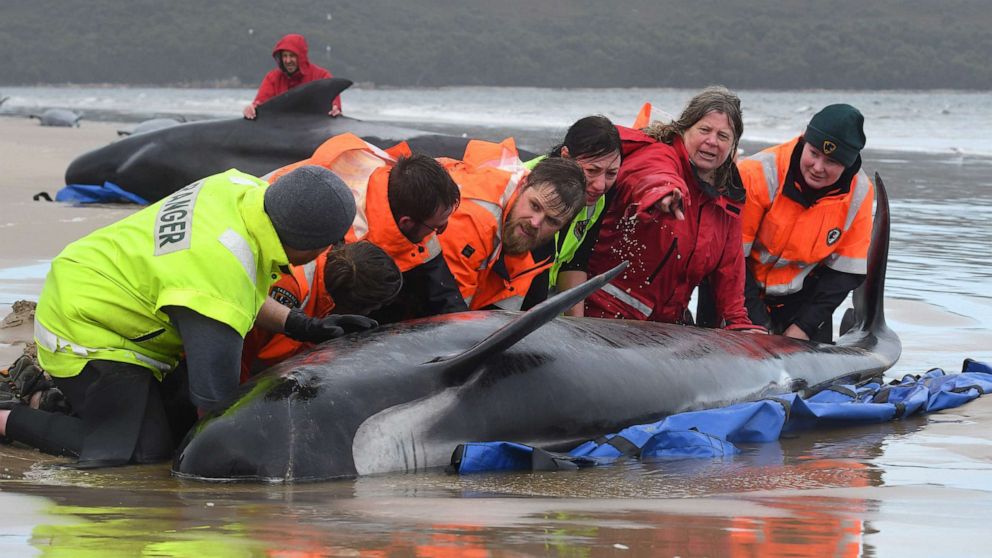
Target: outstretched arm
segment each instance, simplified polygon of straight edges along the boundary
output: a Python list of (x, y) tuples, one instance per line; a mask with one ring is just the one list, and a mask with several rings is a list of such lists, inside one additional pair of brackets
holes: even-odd
[(663, 215), (671, 215), (680, 220), (684, 219), (684, 208), (683, 203), (688, 194), (688, 188), (680, 172), (681, 164), (675, 151), (669, 145), (660, 143), (641, 148), (630, 160), (624, 162), (626, 168), (622, 167), (615, 187), (617, 191), (617, 199), (615, 203), (620, 203), (626, 218), (636, 216), (641, 220), (653, 220)]

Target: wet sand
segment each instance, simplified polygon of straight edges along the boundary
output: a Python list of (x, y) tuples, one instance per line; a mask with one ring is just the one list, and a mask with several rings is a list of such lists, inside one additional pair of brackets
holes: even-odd
[[(0, 445), (0, 509), (19, 511), (0, 525), (0, 556), (20, 556), (40, 552), (94, 553), (107, 556), (158, 555), (359, 555), (596, 556), (855, 555), (955, 556), (984, 554), (980, 537), (992, 512), (992, 396), (987, 396), (957, 409), (885, 424), (819, 430), (775, 443), (743, 447), (744, 453), (731, 461), (695, 460), (665, 464), (628, 462), (611, 467), (566, 473), (496, 474), (456, 477), (439, 472), (376, 476), (338, 482), (291, 486), (202, 484), (170, 478), (167, 464), (86, 472), (55, 467), (65, 461), (22, 448)], [(0, 318), (7, 314), (14, 299), (38, 297), (48, 262), (70, 241), (133, 212), (134, 207), (74, 207), (30, 200), (41, 189), (54, 194), (71, 159), (116, 138), (117, 124), (86, 122), (78, 129), (42, 128), (28, 119), (0, 118), (0, 199), (4, 200), (0, 217)], [(978, 313), (965, 315), (922, 300), (888, 300), (889, 321), (902, 337), (905, 351), (898, 373), (919, 372), (933, 364), (954, 372), (964, 356), (991, 357), (992, 331)], [(925, 158), (902, 154), (896, 163), (882, 164), (883, 175), (911, 172), (933, 183), (941, 170)], [(29, 326), (0, 329), (0, 366), (6, 366), (32, 337)], [(908, 161), (924, 170), (902, 170)]]

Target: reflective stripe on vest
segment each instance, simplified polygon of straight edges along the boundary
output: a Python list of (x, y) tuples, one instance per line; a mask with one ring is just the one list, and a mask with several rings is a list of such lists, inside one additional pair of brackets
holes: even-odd
[(351, 150), (340, 154), (332, 163), (328, 162), (322, 164), (339, 176), (349, 187), (355, 197), (356, 207), (356, 214), (353, 224), (354, 235), (360, 239), (367, 235), (369, 228), (368, 220), (366, 214), (366, 198), (369, 179), (375, 170), (387, 165), (387, 161), (371, 152), (359, 150)]
[(257, 284), (256, 271), (256, 261), (255, 256), (249, 244), (242, 236), (232, 229), (228, 228), (225, 232), (221, 234), (218, 240), (224, 247), (228, 249), (241, 264), (246, 273), (253, 285)]
[[(585, 239), (588, 231), (600, 217), (605, 207), (605, 196), (600, 196), (594, 206), (584, 206), (569, 225), (567, 231), (560, 231), (555, 233), (555, 246), (559, 245), (559, 234), (566, 234), (564, 241), (560, 243), (561, 247), (556, 254), (554, 263), (549, 273), (549, 287), (554, 288), (557, 284), (557, 278), (562, 265), (572, 261), (578, 249)], [(580, 223), (582, 228), (578, 230)]]
[[(55, 333), (49, 331), (40, 321), (34, 320), (34, 337), (36, 342), (44, 348), (53, 353), (57, 353), (64, 349), (68, 349), (77, 356), (86, 358), (89, 354), (108, 349), (99, 349), (86, 347), (75, 343), (69, 340), (58, 337)], [(135, 351), (128, 351), (132, 356), (138, 360), (147, 364), (163, 372), (167, 372), (173, 369), (171, 365), (151, 358)]]
[[(798, 271), (786, 284), (767, 285), (761, 274), (756, 274), (755, 278), (758, 285), (770, 296), (781, 296), (792, 294), (801, 290), (806, 279), (815, 267), (821, 263), (835, 270), (855, 274), (863, 274), (867, 272), (867, 258), (852, 258), (833, 253), (824, 258), (822, 262), (810, 262), (785, 259), (778, 257), (759, 241), (760, 234), (756, 234), (754, 241), (743, 245), (745, 256), (756, 260), (760, 265), (772, 265), (773, 270), (792, 266)], [(760, 163), (767, 188), (769, 213), (774, 209), (774, 204), (782, 189), (780, 173), (777, 163), (779, 154), (777, 150), (763, 151), (749, 158)], [(866, 173), (862, 169), (855, 176), (851, 186), (850, 199), (840, 235), (848, 232), (871, 190), (870, 182)]]
[[(816, 266), (816, 264), (798, 263), (792, 264), (801, 269), (788, 284), (774, 285), (766, 288), (766, 294), (774, 296), (781, 296), (797, 292), (802, 289), (803, 283), (809, 274)], [(784, 267), (791, 264), (784, 264), (776, 267)], [(758, 281), (759, 285), (762, 283)]]
[[(761, 165), (767, 188), (769, 208), (774, 201), (778, 192), (778, 173), (776, 165), (776, 153), (773, 151), (762, 151), (748, 158), (758, 161)], [(743, 244), (743, 250), (745, 258), (752, 252), (753, 242)]]
[[(502, 227), (498, 225), (495, 229), (495, 239), (493, 249), (489, 257), (482, 263), (478, 269), (480, 271), (488, 269), (500, 254)], [(503, 207), (491, 202), (475, 199), (470, 200), (475, 203), (492, 215), (497, 224), (502, 223), (503, 215)], [(465, 301), (470, 304), (470, 300)]]
[(298, 167), (308, 165), (317, 165), (329, 169), (345, 182), (355, 197), (356, 205), (356, 214), (353, 224), (354, 234), (360, 239), (368, 233), (368, 224), (365, 212), (365, 199), (369, 179), (373, 172), (380, 167), (395, 163), (395, 157), (349, 132), (332, 137), (319, 146), (310, 158), (283, 167), (266, 175), (266, 180), (271, 183)]
[(769, 207), (773, 203), (779, 190), (778, 179), (779, 175), (776, 163), (776, 152), (772, 151), (763, 151), (751, 157), (751, 159), (759, 161), (762, 167), (763, 172), (768, 190)]
[[(857, 173), (851, 194), (851, 201), (848, 210), (843, 231), (849, 230), (855, 219), (862, 205), (865, 201), (871, 189), (870, 181), (866, 173), (862, 170)], [(855, 274), (867, 274), (867, 258), (852, 258), (833, 253), (824, 260), (824, 264), (832, 269), (843, 272)]]
[(300, 303), (299, 308), (306, 308), (315, 290), (313, 283), (316, 270), (316, 260), (313, 260), (302, 266), (305, 281), (305, 285), (301, 285), (301, 288), (306, 288), (307, 290), (306, 295)]
[(506, 310), (517, 311), (521, 310), (524, 301), (524, 297), (518, 295), (512, 297), (500, 300), (494, 303), (494, 306)]
[(851, 202), (845, 222), (844, 231), (848, 230), (852, 224), (861, 206), (867, 197), (870, 190), (870, 182), (866, 173), (861, 169), (856, 176), (855, 182), (852, 188), (851, 198)]
[(611, 283), (608, 283), (600, 289), (601, 291), (615, 298), (643, 315), (642, 319), (646, 319), (653, 313), (653, 307), (635, 297)]
[(426, 259), (429, 261), (441, 254), (441, 250), (442, 250), (440, 242), (436, 234), (431, 234), (426, 243), (425, 242), (425, 247), (428, 255)]

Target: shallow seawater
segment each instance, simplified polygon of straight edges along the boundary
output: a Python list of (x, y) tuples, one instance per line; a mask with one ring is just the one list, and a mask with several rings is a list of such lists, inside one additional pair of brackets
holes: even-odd
[[(91, 550), (103, 556), (152, 555), (228, 556), (521, 556), (522, 555), (596, 556), (623, 552), (639, 556), (885, 555), (931, 556), (933, 548), (906, 543), (922, 536), (912, 530), (920, 526), (949, 534), (984, 528), (984, 518), (992, 511), (992, 400), (981, 399), (954, 411), (885, 424), (811, 431), (770, 444), (742, 446), (742, 454), (728, 460), (626, 461), (610, 467), (551, 473), (506, 473), (457, 476), (440, 471), (379, 476), (306, 485), (211, 484), (171, 479), (164, 465), (87, 472), (54, 468), (49, 458), (20, 472), (21, 477), (0, 482), (0, 502), (20, 512), (5, 523), (0, 548), (20, 556), (28, 548), (54, 552)], [(4, 473), (17, 477), (10, 454), (38, 460), (37, 453), (7, 448), (1, 453)], [(941, 542), (944, 555), (970, 555), (971, 543), (961, 538)]]
[[(883, 424), (807, 431), (774, 443), (742, 446), (743, 454), (728, 460), (628, 461), (607, 467), (555, 473), (516, 473), (455, 476), (439, 470), (300, 485), (214, 484), (173, 479), (166, 464), (85, 472), (57, 467), (61, 461), (27, 450), (0, 445), (0, 556), (52, 555), (85, 556), (592, 556), (615, 555), (656, 556), (958, 556), (986, 554), (982, 541), (992, 509), (992, 397), (987, 396), (957, 409)], [(867, 152), (866, 169), (880, 172), (892, 198), (893, 223), (885, 316), (903, 340), (903, 357), (889, 375), (896, 377), (938, 366), (956, 372), (964, 356), (992, 362), (992, 159), (896, 152)], [(0, 270), (0, 291), (37, 293), (44, 274), (41, 262), (18, 270)]]

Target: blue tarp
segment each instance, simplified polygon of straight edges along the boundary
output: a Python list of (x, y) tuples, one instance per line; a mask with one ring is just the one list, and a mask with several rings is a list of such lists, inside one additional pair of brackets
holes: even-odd
[(148, 201), (137, 195), (124, 190), (114, 183), (106, 182), (102, 185), (94, 185), (74, 184), (68, 185), (57, 192), (55, 201), (84, 204), (93, 203), (134, 203), (142, 205), (149, 205)]
[(458, 446), (452, 457), (452, 468), (460, 474), (491, 471), (569, 469), (606, 464), (622, 457), (634, 457), (656, 459), (676, 459), (731, 456), (739, 452), (734, 443), (767, 442), (777, 440), (782, 433), (825, 425), (873, 423), (960, 406), (992, 390), (992, 368), (987, 364), (967, 359), (960, 374), (947, 374), (937, 367), (920, 376), (909, 375), (889, 384), (872, 382), (858, 385), (834, 385), (805, 399), (794, 393), (713, 409), (675, 414), (655, 423), (633, 426), (600, 439), (587, 442), (566, 453), (555, 453), (513, 442), (474, 442)]

